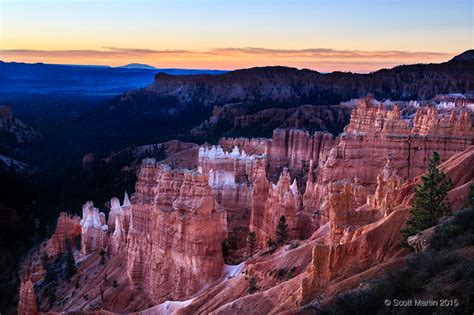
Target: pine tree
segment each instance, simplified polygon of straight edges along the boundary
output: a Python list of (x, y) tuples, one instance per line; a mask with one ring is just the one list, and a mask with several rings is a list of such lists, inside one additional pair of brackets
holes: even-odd
[(44, 270), (47, 270), (49, 263), (49, 257), (46, 251), (42, 253), (41, 260), (42, 266)]
[(222, 255), (224, 259), (224, 262), (227, 263), (228, 249), (228, 244), (227, 240), (223, 240), (225, 241), (222, 241), (221, 245), (222, 251)]
[(251, 231), (248, 235), (247, 240), (250, 252), (250, 258), (254, 257), (253, 256), (254, 251), (255, 247), (256, 236), (255, 232)]
[(272, 251), (275, 249), (275, 243), (272, 238), (273, 237), (269, 237), (267, 241), (268, 248), (271, 252)]
[(101, 263), (101, 265), (105, 265), (105, 255), (106, 253), (102, 248), (99, 253), (101, 257), (100, 265)]
[(283, 245), (286, 241), (288, 238), (288, 225), (287, 225), (285, 216), (281, 216), (279, 222), (277, 226), (276, 235), (276, 240), (278, 244)]
[(252, 274), (249, 279), (249, 288), (247, 290), (248, 293), (251, 294), (256, 293), (254, 292), (258, 291), (257, 282), (254, 276)]
[(76, 270), (74, 256), (73, 256), (70, 244), (69, 239), (66, 239), (66, 263), (65, 274), (67, 279), (70, 279), (76, 272)]
[(470, 184), (470, 189), (468, 197), (468, 205), (469, 207), (474, 209), (474, 183)]
[(415, 235), (419, 232), (424, 230), (437, 224), (439, 219), (446, 214), (450, 212), (450, 205), (445, 200), (449, 191), (453, 185), (450, 179), (447, 178), (445, 174), (438, 169), (440, 158), (438, 152), (434, 151), (428, 165), (428, 174), (421, 177), (422, 181), (422, 184), (415, 188), (415, 196), (410, 210), (411, 216), (406, 222), (406, 226), (401, 229), (401, 233), (406, 237)]

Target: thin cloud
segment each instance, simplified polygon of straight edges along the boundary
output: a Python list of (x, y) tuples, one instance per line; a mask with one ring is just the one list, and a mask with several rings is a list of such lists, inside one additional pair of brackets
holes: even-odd
[(159, 50), (132, 48), (105, 47), (97, 50), (36, 50), (22, 49), (0, 50), (0, 59), (11, 61), (62, 63), (102, 64), (115, 65), (132, 62), (143, 62), (163, 67), (197, 67), (229, 69), (266, 65), (283, 65), (305, 67), (325, 71), (337, 70), (366, 72), (393, 65), (400, 64), (425, 62), (438, 62), (447, 60), (455, 54), (440, 52), (386, 50), (388, 51), (340, 50), (325, 48), (293, 49), (276, 49), (253, 47), (244, 47), (238, 48), (232, 47), (203, 50)]
[(408, 58), (425, 58), (429, 59), (434, 58), (448, 57), (452, 54), (437, 52), (421, 52), (399, 51), (373, 51), (351, 50), (339, 50), (322, 48), (310, 49), (290, 50), (278, 49), (256, 48), (249, 47), (247, 48), (221, 48), (212, 50), (211, 53), (224, 54), (236, 54), (259, 55), (270, 55), (284, 57), (284, 56), (291, 57), (298, 56), (302, 57), (323, 58), (348, 58), (352, 59), (369, 58), (375, 58), (388, 59), (397, 58), (401, 59)]

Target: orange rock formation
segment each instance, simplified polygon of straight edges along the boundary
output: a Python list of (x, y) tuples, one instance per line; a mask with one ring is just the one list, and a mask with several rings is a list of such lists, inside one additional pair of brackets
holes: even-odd
[(165, 165), (157, 165), (154, 160), (145, 160), (140, 172), (135, 193), (132, 198), (132, 213), (129, 237), (127, 272), (133, 286), (142, 289), (153, 300), (157, 302), (167, 299), (185, 299), (200, 289), (219, 279), (223, 271), (222, 243), (226, 237), (227, 228), (225, 211), (212, 197), (207, 175), (192, 171), (182, 170), (173, 170)]

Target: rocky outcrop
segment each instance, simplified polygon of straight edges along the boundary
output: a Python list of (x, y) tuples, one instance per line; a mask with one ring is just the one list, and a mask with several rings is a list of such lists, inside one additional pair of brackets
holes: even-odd
[(427, 249), (436, 232), (436, 226), (430, 228), (420, 232), (415, 235), (408, 237), (407, 242), (411, 247), (415, 249), (416, 252), (423, 251)]
[(38, 314), (38, 310), (36, 302), (35, 292), (32, 281), (29, 279), (22, 282), (21, 285), (19, 295), (19, 301), (18, 305), (17, 310), (18, 315), (34, 315)]
[(126, 232), (128, 233), (129, 228), (130, 224), (131, 215), (132, 209), (130, 200), (127, 192), (125, 192), (124, 195), (124, 199), (123, 203), (121, 207), (123, 211), (124, 216), (123, 221), (123, 225)]
[[(317, 169), (317, 176), (315, 182), (308, 180), (303, 203), (304, 212), (309, 216), (313, 213), (319, 214), (311, 220), (316, 227), (328, 221), (329, 206), (327, 197), (331, 183), (340, 180), (357, 181), (369, 191), (370, 195), (374, 193), (378, 183), (378, 175), (385, 166), (387, 159), (391, 161), (390, 167), (397, 175), (398, 179), (389, 180), (388, 186), (396, 186), (396, 182), (415, 177), (425, 171), (427, 162), (431, 156), (433, 151), (439, 152), (444, 161), (473, 144), (474, 135), (472, 125), (466, 118), (466, 114), (451, 115), (448, 121), (442, 117), (434, 116), (436, 109), (418, 109), (413, 127), (401, 117), (400, 110), (396, 105), (391, 111), (382, 105), (373, 106), (370, 99), (361, 99), (354, 110), (349, 125), (345, 128), (345, 132), (336, 139), (337, 144), (333, 146), (325, 159), (320, 159)], [(451, 124), (450, 130), (458, 130), (454, 133), (450, 132), (445, 135), (439, 125)]]
[(113, 232), (115, 228), (116, 218), (119, 218), (122, 223), (124, 220), (124, 212), (121, 207), (119, 199), (117, 197), (113, 197), (110, 202), (111, 207), (109, 212), (108, 217), (107, 223), (109, 231)]
[(81, 220), (79, 216), (72, 216), (62, 211), (57, 221), (56, 229), (54, 233), (48, 241), (46, 250), (49, 257), (55, 258), (59, 255), (66, 253), (66, 242), (70, 243), (72, 248), (81, 237), (81, 227), (80, 220)]
[[(199, 151), (198, 170), (209, 177), (209, 185), (212, 191), (212, 195), (217, 202), (224, 208), (227, 214), (227, 222), (229, 235), (228, 244), (232, 249), (238, 249), (246, 246), (246, 239), (249, 229), (250, 212), (252, 199), (251, 192), (251, 183), (253, 179), (253, 166), (257, 159), (264, 159), (264, 154), (247, 155), (244, 149), (241, 149), (235, 145), (231, 151), (225, 151), (220, 145), (208, 147), (203, 145)], [(240, 141), (229, 139), (221, 142), (229, 143), (240, 142)], [(251, 142), (247, 143), (241, 141), (245, 144), (251, 149)], [(255, 143), (259, 143), (264, 140), (258, 139)], [(260, 146), (259, 152), (263, 150)]]
[(86, 255), (97, 250), (103, 249), (107, 246), (108, 236), (108, 227), (105, 221), (105, 214), (101, 212), (99, 214), (99, 209), (94, 207), (92, 201), (89, 201), (84, 204), (83, 209), (83, 214), (81, 222), (80, 220), (81, 230), (81, 254)]
[(319, 160), (326, 157), (330, 149), (334, 144), (334, 140), (331, 134), (324, 132), (316, 132), (311, 135), (305, 131), (293, 129), (278, 129), (273, 132), (272, 140), (267, 150), (267, 157), (268, 169), (270, 173), (281, 172), (283, 167), (288, 167), (291, 171), (292, 175), (301, 177), (302, 173), (308, 171), (310, 159), (317, 164)]
[(258, 154), (260, 155), (265, 154), (266, 148), (270, 140), (266, 138), (248, 138), (241, 137), (237, 138), (223, 138), (219, 139), (219, 144), (223, 149), (230, 152), (233, 148), (237, 147), (243, 151), (250, 155), (254, 155)]
[(425, 108), (421, 107), (417, 111), (414, 117), (412, 132), (412, 134), (417, 134), (427, 136), (427, 135), (449, 137), (447, 136), (458, 137), (463, 137), (470, 138), (474, 137), (474, 133), (472, 126), (471, 115), (466, 111), (462, 111), (458, 117), (453, 110), (449, 116), (439, 116), (435, 107), (429, 107)]
[[(264, 224), (264, 219), (266, 210), (265, 205), (269, 195), (270, 188), (270, 184), (266, 176), (266, 167), (264, 159), (258, 159), (254, 165), (253, 172), (252, 194), (251, 203), (251, 214), (250, 221), (249, 230), (255, 233), (258, 240), (262, 243), (266, 236), (263, 233), (262, 228)], [(256, 244), (260, 246), (264, 244)]]
[(132, 214), (128, 240), (128, 254), (127, 271), (130, 281), (134, 287), (142, 289), (151, 299), (157, 302), (169, 299), (183, 299), (216, 280), (221, 276), (223, 269), (222, 242), (226, 237), (227, 230), (226, 213), (212, 196), (208, 175), (193, 171), (172, 169), (168, 166), (159, 164), (149, 159), (144, 161), (140, 171), (135, 193), (132, 197)]
[[(390, 198), (391, 202), (387, 203), (378, 201), (374, 201), (374, 197), (369, 197), (366, 204), (350, 212), (351, 213), (372, 211), (376, 214), (379, 210), (380, 217), (374, 217), (374, 221), (358, 226), (347, 221), (346, 229), (350, 228), (354, 229), (349, 237), (341, 238), (335, 243), (332, 235), (328, 238), (321, 238), (313, 250), (312, 264), (307, 276), (302, 282), (301, 288), (302, 296), (302, 301), (325, 291), (331, 285), (333, 294), (337, 283), (357, 274), (361, 274), (371, 268), (386, 263), (393, 262), (407, 254), (408, 251), (401, 249), (400, 244), (403, 240), (400, 231), (409, 216), (409, 205), (414, 193), (415, 186), (421, 182), (420, 176), (408, 181), (391, 192), (394, 196)], [(464, 151), (455, 155), (439, 167), (453, 182), (453, 188), (448, 195), (450, 201), (461, 196), (462, 203), (455, 201), (453, 209), (458, 209), (465, 204), (469, 185), (474, 177), (474, 170), (468, 167), (474, 160), (474, 145)], [(412, 237), (410, 241), (416, 249), (423, 250), (434, 231), (426, 230), (419, 235)], [(383, 172), (379, 178), (379, 185), (385, 186), (387, 181), (383, 179)], [(386, 207), (391, 207), (390, 211), (380, 211)], [(374, 204), (378, 205), (382, 209), (373, 209)], [(389, 162), (384, 174), (391, 167)], [(333, 224), (332, 217), (329, 225)], [(349, 195), (346, 191), (345, 196)]]
[(401, 186), (403, 184), (403, 180), (397, 175), (397, 170), (393, 167), (393, 163), (389, 160), (388, 160), (382, 171), (378, 174), (377, 179), (377, 187), (375, 191), (374, 195), (369, 196), (368, 203), (371, 207), (376, 208), (386, 215), (388, 210), (394, 207), (398, 202), (394, 199), (397, 195), (397, 191)]
[[(309, 299), (332, 297), (340, 288), (354, 286), (374, 270), (381, 270), (391, 263), (401, 263), (408, 252), (399, 246), (403, 240), (399, 231), (410, 215), (408, 210), (414, 190), (433, 150), (439, 151), (445, 162), (441, 167), (456, 184), (449, 194), (449, 200), (455, 210), (465, 203), (467, 188), (473, 177), (472, 168), (474, 153), (472, 126), (462, 108), (449, 115), (420, 107), (415, 115), (413, 103), (409, 110), (385, 103), (376, 105), (370, 98), (359, 101), (345, 132), (335, 139), (328, 133), (278, 129), (271, 139), (222, 138), (219, 145), (193, 148), (193, 171), (173, 168), (148, 158), (142, 162), (131, 203), (126, 195), (123, 205), (113, 197), (107, 226), (104, 217), (89, 201), (83, 208), (84, 216), (80, 224), (82, 237), (82, 255), (92, 253), (107, 246), (108, 253), (106, 267), (99, 266), (96, 253), (83, 258), (79, 267), (96, 264), (94, 271), (110, 268), (117, 276), (122, 271), (121, 288), (128, 286), (127, 301), (139, 296), (145, 299), (129, 307), (162, 304), (146, 312), (180, 309), (185, 313), (226, 313), (245, 312), (264, 313), (286, 311)], [(258, 254), (237, 266), (224, 266), (222, 242), (227, 239), (232, 247), (230, 261), (242, 259), (248, 231), (256, 232)], [(276, 240), (276, 230), (280, 216), (285, 216), (289, 231), (289, 239), (304, 239), (265, 252), (269, 238)], [(260, 291), (251, 296), (247, 294), (249, 275), (255, 276)], [(422, 250), (427, 241), (418, 236), (408, 241), (416, 248)], [(119, 266), (124, 263), (126, 274)]]
[(221, 205), (226, 212), (227, 216), (228, 236), (227, 245), (232, 249), (238, 249), (246, 246), (246, 238), (249, 231), (249, 226), (251, 203), (251, 187), (246, 183), (236, 183), (234, 173), (220, 170), (212, 170), (208, 172), (209, 180), (209, 185), (211, 188), (213, 197), (216, 202)]
[(330, 237), (331, 241), (335, 244), (339, 243), (341, 239), (346, 237), (351, 234), (352, 230), (362, 225), (369, 223), (373, 217), (372, 213), (368, 211), (353, 211), (365, 203), (367, 199), (367, 191), (364, 187), (357, 183), (352, 183), (342, 180), (330, 184), (329, 189), (328, 201), (329, 207), (329, 217)]
[(208, 173), (211, 171), (224, 171), (228, 173), (232, 173), (233, 174), (228, 176), (234, 176), (234, 181), (238, 183), (247, 183), (251, 182), (252, 169), (255, 159), (263, 157), (265, 155), (248, 155), (245, 150), (241, 150), (236, 146), (233, 147), (232, 151), (224, 151), (220, 145), (214, 146), (209, 147), (207, 146), (201, 146), (199, 150), (198, 161), (198, 170), (204, 173)]
[(109, 246), (109, 250), (112, 255), (116, 255), (121, 252), (120, 251), (126, 247), (126, 234), (125, 230), (123, 226), (123, 216), (116, 216), (115, 219), (114, 230), (112, 234), (110, 236)]
[[(294, 239), (299, 237), (298, 226), (298, 216), (300, 208), (300, 198), (296, 181), (291, 182), (290, 176), (288, 171), (285, 167), (281, 174), (277, 184), (269, 184), (268, 195), (262, 212), (260, 200), (254, 203), (252, 218), (253, 218), (250, 230), (256, 233), (256, 243), (259, 248), (264, 248), (270, 238), (274, 241), (276, 240), (276, 231), (278, 223), (281, 217), (284, 216), (288, 225), (289, 239)], [(266, 186), (265, 180), (257, 179), (254, 185), (257, 190)]]

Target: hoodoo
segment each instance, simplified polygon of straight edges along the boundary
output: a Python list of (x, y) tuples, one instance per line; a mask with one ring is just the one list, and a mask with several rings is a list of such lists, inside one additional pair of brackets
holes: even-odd
[[(195, 165), (194, 169), (173, 168), (152, 158), (145, 158), (140, 165), (135, 190), (130, 199), (125, 192), (123, 204), (116, 198), (111, 198), (108, 218), (89, 201), (84, 204), (82, 219), (62, 213), (58, 220), (56, 231), (46, 245), (48, 257), (59, 257), (66, 252), (66, 241), (82, 244), (80, 252), (74, 251), (79, 274), (75, 280), (78, 284), (86, 269), (101, 270), (104, 279), (109, 279), (109, 272), (117, 277), (111, 286), (121, 286), (124, 306), (113, 311), (142, 311), (146, 313), (243, 313), (256, 314), (295, 310), (317, 297), (332, 298), (340, 292), (355, 287), (368, 276), (376, 276), (401, 265), (409, 251), (399, 246), (403, 240), (400, 231), (410, 214), (408, 210), (417, 184), (433, 151), (439, 152), (444, 163), (440, 167), (454, 183), (448, 195), (454, 209), (458, 209), (465, 203), (469, 184), (473, 182), (472, 164), (474, 133), (467, 108), (421, 107), (413, 103), (384, 104), (367, 97), (356, 101), (350, 121), (343, 133), (335, 137), (329, 133), (276, 129), (271, 139), (222, 138), (217, 145), (203, 145), (187, 157), (193, 159), (186, 165)], [(35, 310), (34, 287), (44, 275), (37, 256), (31, 263), (34, 277), (21, 285), (19, 310), (26, 314)], [(102, 284), (94, 286), (82, 297), (81, 303), (87, 303), (84, 296), (95, 294), (94, 301), (107, 301), (107, 291)], [(428, 240), (419, 234), (408, 241), (419, 250), (426, 250)], [(47, 293), (38, 285), (41, 296)], [(76, 311), (71, 304), (67, 310)], [(237, 264), (231, 267), (225, 261)]]
[(218, 280), (222, 276), (224, 264), (222, 252), (222, 243), (226, 238), (227, 228), (226, 213), (218, 203), (213, 199), (208, 176), (194, 171), (173, 169), (166, 165), (157, 164), (154, 160), (145, 160), (140, 171), (135, 193), (132, 198), (132, 212), (129, 239), (127, 272), (133, 286), (143, 289), (155, 302), (161, 302), (167, 299), (180, 299), (187, 298), (205, 286)]

